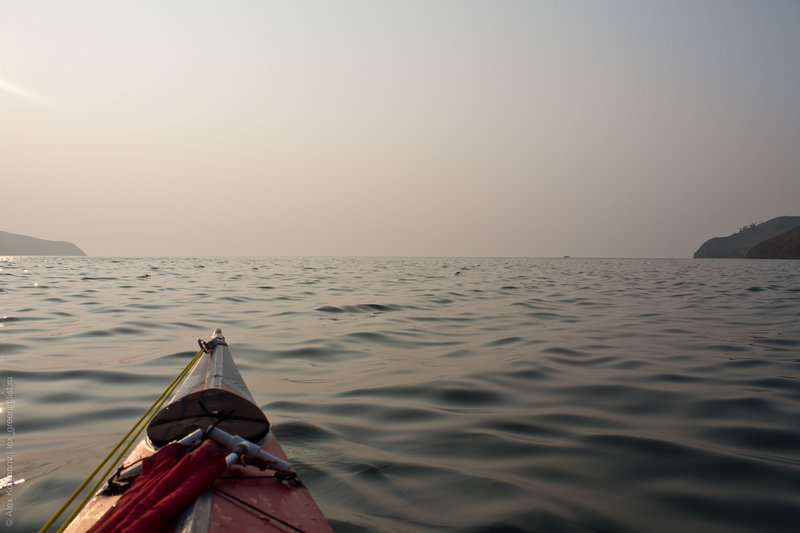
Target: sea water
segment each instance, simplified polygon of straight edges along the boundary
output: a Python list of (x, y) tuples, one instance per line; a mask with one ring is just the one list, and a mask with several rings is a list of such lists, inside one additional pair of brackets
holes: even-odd
[(0, 374), (3, 471), (0, 526), (12, 531), (36, 531), (198, 350), (194, 340), (222, 327), (242, 374), (298, 472), (337, 532), (583, 531), (800, 531), (800, 261), (430, 258), (104, 258), (16, 257), (0, 259)]

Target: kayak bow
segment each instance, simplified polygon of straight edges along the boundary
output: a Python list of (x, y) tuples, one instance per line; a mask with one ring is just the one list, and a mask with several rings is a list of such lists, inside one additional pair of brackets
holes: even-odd
[[(133, 509), (124, 513), (126, 522), (131, 522), (130, 515), (146, 514), (152, 509), (150, 504), (131, 503), (134, 493), (150, 490), (149, 480), (143, 479), (163, 467), (153, 466), (161, 455), (171, 455), (172, 446), (179, 446), (175, 462), (206, 454), (218, 465), (208, 467), (216, 478), (209, 487), (207, 481), (201, 481), (199, 495), (182, 508), (163, 530), (178, 533), (235, 532), (332, 532), (330, 526), (308, 491), (300, 482), (271, 430), (266, 416), (255, 402), (232, 358), (222, 332), (217, 329), (202, 356), (195, 364), (168, 404), (155, 415), (147, 427), (147, 433), (130, 454), (106, 488), (96, 493), (66, 529), (67, 533), (82, 533), (90, 530), (119, 531), (128, 529), (105, 528), (115, 510)], [(177, 475), (187, 477), (167, 482), (168, 497), (145, 493), (143, 503), (154, 497), (159, 505), (183, 489), (201, 469), (193, 466)], [(195, 451), (187, 451), (202, 442)], [(120, 494), (111, 494), (116, 490), (125, 490)]]

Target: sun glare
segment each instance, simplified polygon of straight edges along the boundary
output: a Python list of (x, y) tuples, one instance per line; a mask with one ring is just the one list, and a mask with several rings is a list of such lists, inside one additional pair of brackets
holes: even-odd
[(4, 80), (0, 79), (0, 89), (17, 97), (40, 106), (49, 107), (49, 105), (42, 98), (35, 94), (16, 85)]

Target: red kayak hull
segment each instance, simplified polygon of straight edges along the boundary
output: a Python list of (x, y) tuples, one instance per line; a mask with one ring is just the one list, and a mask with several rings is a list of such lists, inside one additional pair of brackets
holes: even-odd
[[(233, 532), (293, 532), (321, 533), (333, 531), (306, 487), (277, 479), (272, 471), (237, 464), (232, 466), (199, 497), (185, 508), (165, 531), (178, 533)], [(207, 413), (215, 412), (210, 402), (224, 403), (227, 393), (240, 412), (253, 407), (258, 409), (230, 355), (228, 346), (219, 332), (220, 341), (196, 363), (171, 401), (154, 419), (147, 433), (155, 436), (155, 440), (172, 439), (169, 432), (173, 427), (178, 439), (198, 428), (206, 429), (209, 424)], [(237, 429), (257, 435), (265, 435), (256, 443), (269, 454), (288, 461), (280, 445), (270, 430), (264, 431), (257, 429), (258, 420), (251, 411), (237, 421), (236, 414), (222, 421), (218, 427), (231, 433), (240, 434)], [(119, 495), (108, 496), (97, 493), (65, 531), (72, 533), (86, 532), (119, 499)], [(159, 447), (152, 438), (144, 437), (122, 464), (128, 465), (153, 454)], [(181, 405), (182, 399), (193, 399), (204, 394), (198, 391), (209, 391), (208, 402), (202, 404), (202, 412), (198, 412), (193, 405)]]

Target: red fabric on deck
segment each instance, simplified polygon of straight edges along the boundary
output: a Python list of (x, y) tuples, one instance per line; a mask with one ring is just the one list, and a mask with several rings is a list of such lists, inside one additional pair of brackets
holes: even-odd
[(185, 506), (199, 496), (218, 477), (226, 470), (225, 453), (217, 444), (210, 440), (206, 440), (195, 450), (187, 455), (185, 446), (177, 443), (169, 444), (150, 457), (143, 460), (143, 471), (131, 486), (118, 501), (88, 532), (94, 533), (154, 533), (162, 531)]

